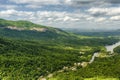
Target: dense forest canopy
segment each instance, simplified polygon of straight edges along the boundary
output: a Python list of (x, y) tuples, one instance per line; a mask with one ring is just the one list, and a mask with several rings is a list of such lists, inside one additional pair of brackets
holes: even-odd
[[(46, 76), (51, 73), (54, 73), (62, 69), (66, 66), (70, 67), (74, 65), (74, 63), (81, 62), (87, 62), (91, 59), (93, 54), (97, 52), (108, 54), (110, 52), (106, 52), (105, 45), (110, 45), (115, 43), (119, 41), (119, 38), (113, 37), (94, 37), (84, 36), (78, 35), (55, 28), (48, 27), (39, 25), (26, 21), (12, 21), (1, 19), (0, 20), (0, 79), (3, 80), (35, 80), (39, 79), (40, 76)], [(118, 53), (120, 53), (120, 49), (119, 46), (114, 49), (116, 55), (109, 58), (97, 58), (95, 62), (89, 65), (85, 68), (78, 67), (78, 71), (77, 72), (71, 71), (64, 72), (60, 74), (56, 74), (56, 76), (52, 77), (58, 80), (61, 80), (61, 76), (62, 76), (62, 80), (81, 80), (85, 78), (89, 78), (98, 76), (111, 77), (115, 78), (113, 77), (119, 78), (119, 71), (116, 70), (120, 68), (119, 67), (119, 57)], [(40, 28), (46, 28), (47, 30), (42, 32), (40, 31), (33, 30), (27, 29), (30, 28), (36, 27), (36, 26)], [(16, 26), (17, 28), (13, 29), (8, 27), (8, 26), (12, 26), (12, 27)], [(22, 30), (18, 30), (18, 26), (20, 28), (27, 28)], [(117, 60), (117, 63), (114, 62)], [(111, 63), (115, 63), (116, 64), (111, 64)], [(76, 77), (75, 78), (75, 79), (72, 78)], [(78, 75), (80, 74), (81, 76)]]

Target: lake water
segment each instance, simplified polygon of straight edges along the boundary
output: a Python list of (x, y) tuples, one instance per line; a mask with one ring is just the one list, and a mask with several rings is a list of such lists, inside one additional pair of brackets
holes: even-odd
[[(109, 45), (105, 46), (106, 50), (111, 52), (112, 54), (114, 51), (113, 52), (114, 48), (120, 45), (120, 41), (112, 45)], [(95, 56), (96, 58), (99, 54), (99, 52), (95, 52), (97, 53), (94, 53), (90, 61), (88, 62), (91, 63), (95, 60)]]
[(105, 46), (106, 50), (111, 52), (112, 54), (114, 51), (113, 52), (114, 48), (120, 45), (120, 41), (112, 45), (109, 45)]
[(91, 63), (95, 60), (95, 57), (97, 57), (99, 53), (99, 52), (95, 53), (94, 53), (90, 61), (88, 62)]

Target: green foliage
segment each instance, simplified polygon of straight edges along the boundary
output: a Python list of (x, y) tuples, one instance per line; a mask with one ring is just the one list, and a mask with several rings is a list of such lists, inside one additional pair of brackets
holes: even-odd
[[(51, 39), (49, 40), (62, 39), (60, 40), (64, 39), (63, 40), (71, 37), (72, 38), (77, 38), (77, 36), (73, 34), (65, 32), (65, 31), (55, 28), (44, 26), (32, 23), (33, 22), (25, 21), (20, 21), (22, 20), (18, 21), (12, 21), (8, 20), (0, 19), (0, 36), (12, 38), (23, 39), (34, 40), (32, 39), (37, 40), (46, 40)], [(39, 30), (40, 28), (41, 30), (40, 32)], [(36, 28), (36, 30), (33, 29)], [(42, 30), (43, 28), (43, 32)], [(38, 29), (38, 32), (37, 30)]]
[(72, 30), (66, 30), (77, 34), (79, 35), (88, 36), (94, 37), (92, 36), (96, 37), (94, 36), (99, 37), (112, 37), (110, 36), (115, 37), (115, 36), (118, 37), (120, 36), (120, 29), (116, 30), (106, 31), (93, 31), (95, 30), (91, 31), (85, 31), (81, 32), (81, 30), (77, 29), (79, 30), (70, 29)]
[[(41, 76), (60, 70), (65, 66), (70, 66), (74, 64), (76, 62), (88, 61), (91, 56), (94, 52), (103, 51), (104, 51), (104, 45), (112, 44), (118, 41), (118, 39), (112, 38), (82, 38), (81, 40), (80, 36), (70, 33), (68, 33), (59, 29), (43, 26), (31, 23), (32, 22), (24, 21), (12, 21), (1, 19), (0, 20), (0, 36), (3, 38), (0, 38), (0, 80), (35, 80), (39, 78)], [(104, 63), (100, 63), (100, 61), (98, 58), (98, 62), (92, 63), (89, 67), (81, 69), (76, 73), (74, 72), (69, 72), (62, 74), (60, 74), (60, 79), (62, 75), (63, 76), (64, 76), (62, 80), (69, 80), (73, 78), (74, 74), (76, 75), (75, 80), (81, 80), (84, 78), (95, 77), (93, 76), (98, 72), (92, 69), (94, 68), (99, 71), (98, 75), (102, 76), (102, 72), (99, 72), (104, 70), (109, 66), (107, 65), (113, 66), (109, 64), (112, 60), (113, 62), (113, 58), (111, 59), (102, 59)], [(33, 30), (29, 30), (29, 29), (34, 27), (45, 28), (48, 30), (44, 32), (35, 31)], [(9, 26), (14, 26), (22, 28), (27, 28), (24, 30), (14, 30), (7, 28)], [(103, 73), (106, 75), (111, 77), (113, 73), (116, 74), (116, 69), (115, 71), (109, 75), (106, 74), (108, 73)], [(114, 67), (113, 69), (117, 68), (115, 63)], [(77, 76), (77, 74), (81, 74), (81, 76)], [(110, 62), (108, 63), (105, 62), (106, 60)], [(114, 75), (113, 75), (113, 77), (119, 77)], [(84, 54), (79, 53), (82, 51)], [(109, 67), (107, 71), (111, 70), (110, 69)], [(70, 77), (67, 75), (71, 75)], [(83, 48), (87, 47), (86, 49)], [(118, 59), (119, 58), (114, 58), (116, 59)], [(117, 63), (118, 64), (119, 60)]]
[(14, 40), (9, 40), (4, 38), (0, 38), (0, 77), (1, 79), (12, 80), (35, 80), (40, 76), (45, 75), (49, 73), (53, 72), (62, 68), (64, 67), (62, 66), (69, 66), (73, 64), (75, 62), (81, 61), (82, 60), (78, 57), (79, 51), (77, 50), (67, 50), (59, 48), (53, 48), (53, 46), (40, 44), (39, 42), (27, 41), (22, 40), (18, 41)]
[[(80, 36), (70, 33), (64, 31), (56, 28), (48, 27), (36, 24), (26, 21), (12, 21), (8, 20), (0, 19), (0, 36), (12, 38), (19, 39), (33, 40), (37, 40), (51, 43), (56, 43), (58, 44), (63, 43), (67, 45), (69, 44), (78, 45), (91, 46), (91, 44), (98, 45), (99, 43), (100, 47), (102, 44), (102, 46), (108, 44), (114, 43), (114, 42), (118, 41), (117, 39), (109, 38), (85, 38), (81, 39), (81, 36)], [(35, 27), (40, 28), (44, 28), (47, 30), (42, 32), (41, 31), (29, 30), (29, 28), (33, 28)], [(25, 30), (17, 30), (6, 28), (9, 26), (15, 27), (13, 26), (20, 28), (25, 28)]]
[(115, 48), (114, 51), (116, 53), (120, 53), (120, 46), (119, 46)]
[(120, 79), (120, 55), (117, 55), (112, 57), (106, 58), (98, 58), (91, 64), (84, 68), (81, 68), (76, 71), (70, 71), (56, 74), (53, 78), (49, 79), (51, 80), (55, 80), (54, 79), (58, 80), (62, 80), (60, 79), (65, 80), (95, 80), (93, 79), (98, 80), (115, 80), (113, 79), (118, 80)]
[(6, 27), (10, 26), (23, 28), (27, 28), (28, 29), (34, 27), (46, 27), (44, 26), (38, 25), (28, 21), (21, 21), (23, 20), (18, 21), (14, 21), (8, 20), (0, 19), (0, 27)]
[[(91, 48), (93, 45), (93, 49), (90, 50), (92, 51), (86, 51), (84, 55), (83, 53), (82, 55), (79, 53), (80, 51), (79, 49), (80, 45), (78, 46), (77, 44), (76, 46), (70, 43), (64, 44), (64, 42), (59, 44), (55, 43), (50, 43), (50, 41), (46, 42), (40, 41), (16, 40), (12, 39), (0, 38), (0, 78), (2, 79), (11, 80), (32, 80), (30, 79), (35, 80), (39, 77), (43, 75), (46, 75), (53, 72), (61, 69), (65, 66), (69, 66), (74, 64), (76, 62), (88, 61), (89, 57), (88, 55), (90, 55), (96, 51), (97, 51), (102, 48), (98, 47), (100, 48), (95, 48), (95, 47), (91, 42)], [(66, 45), (67, 46), (75, 47), (72, 49), (65, 49)], [(83, 43), (82, 43), (81, 47), (85, 44), (87, 43), (85, 42)], [(86, 56), (84, 58), (80, 58), (80, 56)]]

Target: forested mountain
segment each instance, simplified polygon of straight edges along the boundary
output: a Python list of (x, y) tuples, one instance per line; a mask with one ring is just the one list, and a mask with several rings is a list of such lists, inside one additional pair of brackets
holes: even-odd
[[(93, 53), (100, 52), (107, 53), (105, 47), (103, 46), (113, 44), (119, 41), (119, 39), (118, 38), (108, 37), (90, 37), (82, 36), (67, 32), (64, 31), (56, 28), (48, 27), (36, 24), (26, 21), (12, 21), (8, 20), (0, 19), (0, 80), (37, 80), (48, 75), (49, 74), (56, 72), (64, 68), (65, 66), (70, 67), (74, 65), (74, 63), (84, 62), (88, 62), (91, 58), (93, 54)], [(100, 60), (98, 57), (97, 61), (92, 64), (86, 68), (80, 68), (76, 74), (75, 72), (76, 78), (74, 79), (70, 77), (73, 77), (74, 72), (68, 71), (67, 73), (66, 71), (53, 77), (51, 80), (61, 80), (61, 75), (63, 75), (62, 80), (80, 80), (87, 77), (94, 77), (94, 76), (97, 72), (95, 71), (101, 69), (98, 71), (104, 71), (110, 64), (108, 63), (113, 62), (114, 62), (114, 58), (118, 59), (120, 58), (115, 56), (113, 59), (113, 57), (109, 59), (110, 58), (105, 58), (101, 61), (106, 61), (104, 60), (108, 59), (106, 63), (100, 63), (101, 58)], [(113, 74), (117, 72), (115, 71), (109, 75), (106, 73), (104, 74), (110, 76)], [(119, 52), (118, 46), (115, 50), (115, 52)], [(118, 75), (114, 75), (111, 77), (118, 77)], [(116, 69), (116, 64), (112, 67)], [(83, 75), (78, 77), (79, 73)], [(102, 76), (100, 72), (98, 76)], [(92, 70), (94, 67), (97, 70), (93, 70)], [(68, 79), (68, 74), (70, 74), (70, 76)], [(85, 73), (89, 73), (86, 76)], [(106, 69), (109, 71), (110, 68)], [(93, 71), (93, 74), (90, 73)], [(119, 63), (118, 61), (117, 64)], [(98, 67), (100, 66), (101, 68)]]
[(120, 35), (120, 29), (116, 30), (86, 30), (86, 31), (79, 29), (65, 29), (65, 31), (72, 32), (76, 34), (86, 36), (90, 36), (103, 37), (108, 37), (113, 36), (111, 37), (115, 36), (113, 37), (119, 37)]
[(75, 37), (75, 35), (71, 34), (59, 29), (45, 26), (40, 25), (32, 23), (33, 22), (25, 21), (21, 21), (23, 20), (17, 21), (12, 21), (8, 20), (0, 19), (0, 36), (4, 36), (12, 38), (17, 38), (15, 37), (22, 39), (56, 39), (70, 37)]
[(105, 58), (96, 58), (96, 60), (91, 64), (84, 68), (78, 67), (77, 71), (65, 71), (61, 73), (58, 73), (53, 77), (47, 80), (119, 80), (120, 78), (120, 74), (119, 76), (120, 72), (119, 70), (120, 68), (120, 54), (117, 55)]
[(115, 30), (111, 31), (107, 31), (99, 32), (100, 31), (96, 32), (78, 32), (75, 34), (80, 34), (86, 36), (96, 36), (109, 37), (110, 36), (115, 37), (119, 37), (120, 35), (120, 30)]
[(120, 46), (119, 46), (115, 48), (114, 51), (114, 52), (119, 53), (120, 53)]
[[(79, 45), (75, 41), (74, 43), (64, 42), (59, 43), (48, 41), (39, 41), (23, 40), (19, 40), (7, 38), (0, 38), (0, 79), (3, 80), (37, 80), (40, 76), (44, 76), (59, 70), (63, 68), (65, 66), (70, 66), (74, 64), (76, 62), (89, 61), (94, 52), (101, 51), (105, 51), (105, 48), (102, 46), (107, 42), (108, 44), (112, 44), (116, 42), (118, 40), (114, 39), (115, 40), (109, 39), (81, 39)], [(80, 52), (82, 51), (83, 53), (81, 54)], [(94, 43), (95, 41), (95, 45)]]

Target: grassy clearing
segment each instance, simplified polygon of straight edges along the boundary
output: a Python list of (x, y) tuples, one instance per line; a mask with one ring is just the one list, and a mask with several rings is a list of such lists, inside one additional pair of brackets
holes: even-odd
[(83, 80), (120, 80), (119, 78), (112, 78), (100, 77), (96, 77), (92, 78), (87, 78)]
[[(81, 79), (84, 80), (120, 80), (119, 78), (111, 78), (99, 77), (93, 77), (95, 78), (91, 78)], [(51, 78), (48, 80), (61, 80), (58, 78)], [(73, 77), (73, 78), (70, 79), (72, 80), (80, 80), (78, 79)], [(63, 78), (62, 80), (64, 80)], [(66, 80), (66, 79), (65, 78), (65, 80)]]

